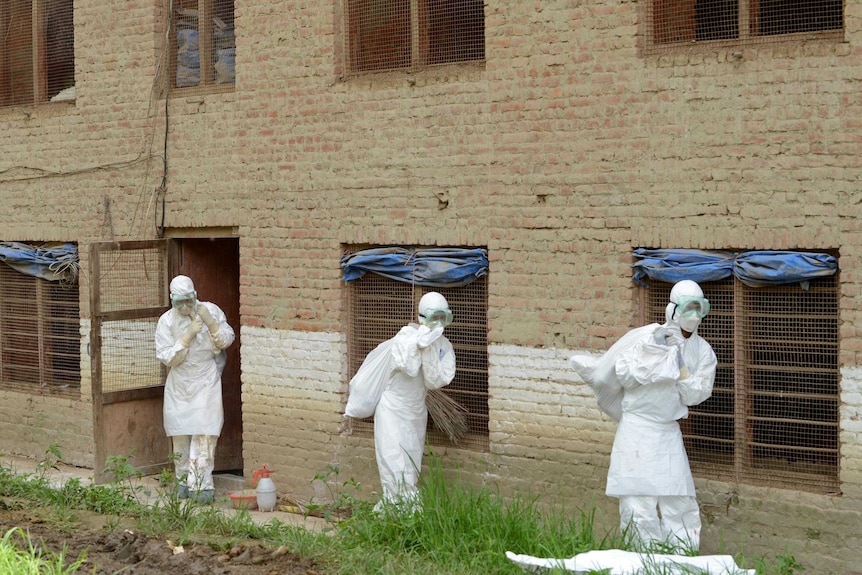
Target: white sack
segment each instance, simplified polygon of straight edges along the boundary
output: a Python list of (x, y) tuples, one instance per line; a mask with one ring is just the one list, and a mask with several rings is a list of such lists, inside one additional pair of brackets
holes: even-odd
[(650, 568), (650, 572), (655, 572), (658, 566), (662, 574), (671, 575), (756, 575), (756, 569), (743, 569), (737, 566), (732, 556), (722, 555), (688, 557), (680, 555), (644, 554), (620, 550), (597, 550), (583, 553), (567, 559), (540, 558), (506, 552), (506, 556), (513, 562), (526, 569), (535, 572), (539, 569), (558, 569), (585, 574), (609, 569), (608, 575), (643, 575), (645, 569)]
[(621, 352), (639, 343), (656, 329), (660, 324), (651, 324), (631, 330), (614, 343), (604, 354), (599, 357), (584, 355), (574, 355), (568, 361), (578, 374), (593, 390), (600, 408), (616, 422), (620, 421), (622, 410), (623, 387), (618, 380), (615, 369), (616, 362)]
[(349, 392), (345, 415), (353, 418), (362, 419), (373, 416), (377, 405), (386, 386), (390, 372), (390, 366), (391, 352), (393, 340), (389, 339), (381, 343), (367, 355), (359, 369), (349, 383)]

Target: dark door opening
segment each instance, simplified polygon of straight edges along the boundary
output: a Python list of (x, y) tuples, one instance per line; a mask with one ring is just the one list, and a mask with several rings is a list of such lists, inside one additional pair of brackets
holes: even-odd
[(227, 350), (227, 363), (222, 376), (222, 393), (225, 421), (216, 451), (215, 471), (242, 474), (243, 465), (242, 448), (242, 409), (241, 396), (239, 282), (239, 240), (235, 238), (176, 238), (170, 259), (170, 277), (185, 275), (193, 279), (199, 300), (215, 303), (223, 310), (236, 334), (236, 340)]

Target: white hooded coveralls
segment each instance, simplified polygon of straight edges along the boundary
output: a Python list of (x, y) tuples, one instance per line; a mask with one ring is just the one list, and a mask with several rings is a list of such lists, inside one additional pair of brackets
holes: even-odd
[[(652, 324), (631, 330), (600, 358), (573, 355), (570, 361), (581, 377), (594, 389), (602, 409), (619, 423), (612, 450), (606, 490), (606, 495), (620, 498), (621, 527), (633, 523), (642, 542), (658, 541), (695, 549), (699, 548), (700, 522), (693, 480), (678, 421), (688, 416), (688, 407), (701, 403), (711, 396), (717, 364), (716, 356), (710, 345), (695, 332), (681, 343), (682, 358), (691, 375), (681, 380), (677, 347), (657, 344), (654, 335), (658, 328), (680, 329), (670, 318), (664, 325)], [(656, 504), (662, 508), (661, 518), (656, 511)]]
[[(218, 339), (224, 348), (215, 345), (207, 327), (203, 326), (187, 349), (180, 342), (180, 338), (192, 322), (192, 318), (181, 314), (175, 309), (170, 309), (161, 316), (158, 322), (155, 337), (157, 359), (170, 368), (165, 385), (163, 416), (166, 435), (179, 440), (174, 443), (181, 445), (181, 460), (176, 467), (178, 476), (187, 472), (195, 476), (188, 478), (189, 488), (193, 490), (212, 489), (213, 454), (216, 440), (220, 434), (224, 419), (221, 389), (221, 373), (224, 367), (225, 356), (223, 349), (232, 344), (235, 338), (234, 332), (221, 309), (211, 302), (197, 302), (197, 305), (204, 305), (218, 324)], [(202, 451), (206, 453), (192, 453), (191, 458), (200, 460), (200, 476), (196, 476), (185, 460), (189, 448), (194, 452)]]
[[(374, 413), (374, 436), (376, 455), (383, 492), (381, 502), (416, 504), (418, 494), (417, 485), (424, 448), (428, 413), (425, 401), (427, 390), (441, 388), (451, 383), (455, 376), (456, 364), (453, 346), (445, 336), (440, 335), (427, 347), (419, 348), (419, 339), (423, 332), (418, 324), (408, 324), (392, 340), (390, 370), (387, 383)], [(428, 330), (424, 328), (426, 338)]]

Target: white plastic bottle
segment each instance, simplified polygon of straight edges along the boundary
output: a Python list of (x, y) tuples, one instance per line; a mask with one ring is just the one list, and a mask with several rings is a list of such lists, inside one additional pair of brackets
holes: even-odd
[(273, 481), (268, 477), (274, 470), (269, 470), (265, 465), (260, 469), (256, 470), (253, 475), (253, 481), (256, 485), (256, 494), (258, 510), (267, 512), (275, 510), (277, 501), (276, 488)]

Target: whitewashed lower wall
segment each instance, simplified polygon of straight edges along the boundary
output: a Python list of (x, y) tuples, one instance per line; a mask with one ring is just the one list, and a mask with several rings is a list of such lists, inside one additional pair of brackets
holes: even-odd
[[(614, 529), (617, 523), (617, 501), (603, 494), (615, 424), (597, 408), (593, 394), (568, 367), (567, 360), (574, 350), (539, 349), (505, 345), (489, 346), (490, 442), (488, 453), (431, 446), (431, 450), (440, 457), (448, 479), (476, 486), (487, 486), (507, 496), (537, 496), (550, 505), (563, 504), (574, 513), (595, 509), (599, 529)], [(336, 465), (339, 470), (329, 487), (353, 477), (362, 484), (361, 496), (376, 499), (379, 485), (372, 441), (369, 437), (343, 436), (338, 434), (346, 389), (346, 343), (343, 335), (243, 328), (243, 367), (244, 451), (247, 474), (264, 463), (278, 471), (273, 477), (279, 489), (301, 498), (326, 498), (329, 494), (323, 482), (311, 482), (314, 475)], [(862, 513), (859, 478), (862, 456), (859, 446), (862, 369), (843, 370), (842, 445), (843, 495), (831, 496), (727, 483), (695, 478), (704, 517), (703, 552), (741, 553), (750, 557), (790, 553), (812, 573), (857, 573), (862, 556), (858, 542)]]

